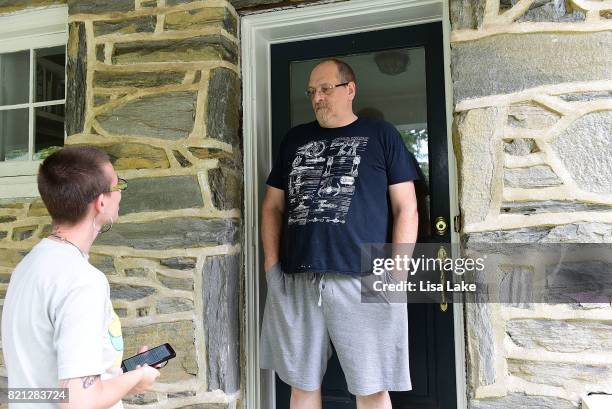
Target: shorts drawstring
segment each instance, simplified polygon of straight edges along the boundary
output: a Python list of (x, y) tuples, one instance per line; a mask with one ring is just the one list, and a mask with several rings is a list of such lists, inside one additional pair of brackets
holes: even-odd
[(324, 278), (323, 274), (318, 273), (314, 273), (312, 279), (312, 284), (316, 284), (318, 280), (318, 287), (319, 295), (317, 304), (320, 308), (322, 304), (322, 291), (324, 287), (324, 281), (323, 283)]

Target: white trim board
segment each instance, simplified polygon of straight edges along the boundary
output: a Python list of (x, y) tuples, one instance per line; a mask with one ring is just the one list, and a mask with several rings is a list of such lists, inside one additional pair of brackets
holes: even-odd
[[(458, 209), (456, 187), (457, 176), (451, 136), (452, 112), (450, 73), (450, 26), (447, 0), (354, 0), (345, 2), (315, 5), (245, 16), (241, 18), (241, 52), (243, 91), (243, 120), (245, 187), (245, 239), (246, 363), (245, 401), (247, 409), (274, 409), (274, 379), (272, 371), (260, 371), (258, 364), (259, 339), (263, 302), (260, 298), (260, 286), (264, 281), (261, 269), (261, 249), (259, 236), (260, 209), (265, 187), (265, 180), (271, 167), (272, 159), (271, 147), (270, 44), (281, 43), (335, 36), (439, 21), (443, 22), (444, 42), (447, 130), (451, 216), (451, 232), (454, 227), (453, 218)], [(466, 393), (463, 307), (459, 304), (454, 304), (456, 379), (458, 409), (467, 408)], [(452, 242), (458, 242), (458, 235), (453, 233)]]

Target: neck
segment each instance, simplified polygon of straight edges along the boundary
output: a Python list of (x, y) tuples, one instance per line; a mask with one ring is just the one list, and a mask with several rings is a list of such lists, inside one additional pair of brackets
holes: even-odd
[(349, 125), (355, 121), (358, 117), (352, 112), (350, 112), (350, 114), (345, 115), (332, 122), (324, 124), (323, 124), (319, 122), (319, 125), (324, 128), (337, 128)]
[(88, 254), (97, 234), (94, 230), (94, 228), (90, 218), (89, 221), (84, 221), (72, 226), (63, 225), (59, 224), (55, 226), (53, 233), (62, 238), (69, 241), (80, 249), (83, 254)]

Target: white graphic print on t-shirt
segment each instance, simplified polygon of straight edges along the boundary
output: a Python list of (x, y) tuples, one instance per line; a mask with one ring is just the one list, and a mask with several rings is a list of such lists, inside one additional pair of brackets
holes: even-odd
[(368, 137), (338, 137), (329, 142), (321, 141), (313, 141), (301, 146), (297, 149), (288, 181), (289, 209), (289, 225), (296, 224), (302, 225), (315, 222), (338, 223), (345, 223), (345, 218), (355, 191), (355, 184), (362, 155), (368, 143)]

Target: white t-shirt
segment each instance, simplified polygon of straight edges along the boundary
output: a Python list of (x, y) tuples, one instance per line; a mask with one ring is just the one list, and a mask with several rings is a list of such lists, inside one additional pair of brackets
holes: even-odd
[[(49, 388), (59, 388), (59, 380), (100, 374), (103, 380), (121, 374), (121, 363), (123, 352), (123, 341), (120, 322), (112, 307), (108, 281), (105, 275), (90, 264), (77, 248), (69, 244), (43, 238), (17, 266), (11, 277), (3, 307), (2, 322), (2, 346), (5, 364), (8, 372), (8, 387)], [(30, 406), (36, 409), (57, 408), (60, 404), (38, 403)], [(14, 408), (23, 409), (30, 407), (25, 404), (18, 404)], [(123, 408), (121, 401), (112, 408)]]

